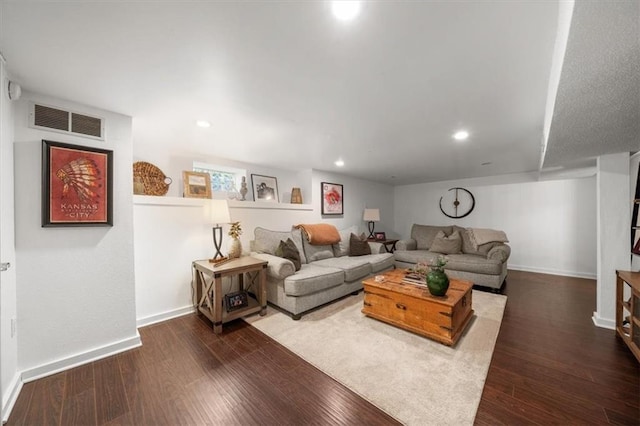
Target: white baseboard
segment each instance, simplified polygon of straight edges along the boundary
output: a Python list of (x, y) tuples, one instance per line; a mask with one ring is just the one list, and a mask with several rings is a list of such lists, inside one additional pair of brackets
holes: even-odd
[(600, 317), (600, 316), (597, 311), (593, 313), (592, 320), (595, 325), (599, 327), (608, 329), (615, 330), (615, 319), (606, 318)]
[(139, 333), (136, 331), (136, 336), (125, 339), (69, 357), (22, 371), (22, 381), (25, 383), (82, 365), (138, 347), (142, 345)]
[(137, 319), (137, 326), (138, 328), (164, 321), (181, 316), (189, 314), (195, 312), (194, 306), (190, 305), (184, 307), (161, 313)]
[(23, 385), (20, 373), (16, 372), (10, 384), (6, 394), (3, 394), (2, 409), (2, 422), (3, 424), (7, 422), (10, 414), (21, 390)]
[(513, 270), (528, 272), (541, 273), (553, 275), (573, 277), (580, 278), (593, 279), (597, 279), (597, 275), (594, 273), (588, 273), (572, 271), (566, 271), (544, 268), (508, 264), (508, 269)]

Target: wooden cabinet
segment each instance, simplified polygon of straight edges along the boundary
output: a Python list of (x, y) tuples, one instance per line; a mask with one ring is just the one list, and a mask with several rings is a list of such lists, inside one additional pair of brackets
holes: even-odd
[(619, 270), (615, 272), (617, 276), (616, 293), (616, 330), (618, 334), (630, 349), (640, 363), (640, 272), (621, 271)]

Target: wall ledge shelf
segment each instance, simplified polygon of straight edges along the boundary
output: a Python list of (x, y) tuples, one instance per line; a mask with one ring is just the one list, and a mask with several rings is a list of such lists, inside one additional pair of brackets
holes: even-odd
[[(180, 206), (202, 207), (208, 203), (209, 199), (206, 199), (159, 196), (133, 195), (133, 205)], [(233, 200), (229, 200), (228, 204), (231, 209), (254, 209), (277, 210), (313, 211), (313, 206), (309, 204), (274, 203), (266, 202), (244, 201)]]

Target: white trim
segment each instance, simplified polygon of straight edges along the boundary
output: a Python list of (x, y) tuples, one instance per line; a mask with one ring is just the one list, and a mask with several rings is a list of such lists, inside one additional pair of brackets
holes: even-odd
[(9, 390), (8, 395), (3, 395), (7, 398), (3, 398), (2, 405), (2, 422), (3, 424), (7, 422), (11, 412), (19, 395), (23, 385), (23, 382), (20, 374), (16, 373), (14, 376), (8, 389)]
[(189, 306), (184, 307), (165, 312), (138, 319), (137, 322), (137, 326), (138, 328), (146, 326), (171, 319), (193, 313), (195, 310), (193, 306), (189, 305)]
[(603, 318), (596, 312), (594, 311), (592, 318), (593, 323), (597, 326), (603, 328), (614, 330), (615, 330), (615, 319)]
[(94, 349), (65, 358), (22, 371), (22, 381), (26, 383), (44, 377), (101, 359), (141, 346), (142, 344), (140, 336), (136, 329), (136, 335), (132, 337), (125, 339)]
[(596, 280), (597, 276), (595, 273), (589, 273), (573, 271), (565, 271), (553, 269), (546, 268), (532, 267), (520, 265), (516, 265), (508, 264), (508, 269), (513, 270), (528, 272), (540, 273), (547, 274), (580, 278), (592, 279)]
[[(201, 207), (207, 205), (212, 201), (208, 199), (190, 198), (159, 196), (133, 195), (133, 205), (155, 205)], [(232, 200), (228, 200), (229, 209), (241, 209), (290, 210), (313, 211), (313, 205), (309, 204), (274, 203), (266, 202), (244, 201)]]

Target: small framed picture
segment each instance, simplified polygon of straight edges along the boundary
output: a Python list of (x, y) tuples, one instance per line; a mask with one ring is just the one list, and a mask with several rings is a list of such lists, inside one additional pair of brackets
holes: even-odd
[(188, 171), (183, 171), (183, 196), (187, 198), (202, 198), (211, 199), (211, 191), (210, 176), (208, 173)]
[(382, 241), (386, 240), (386, 236), (385, 232), (375, 232), (374, 235), (376, 240), (378, 240)]
[(239, 292), (230, 293), (225, 295), (225, 303), (227, 312), (231, 312), (244, 307), (248, 306), (248, 297), (246, 292), (243, 291)]
[(343, 185), (334, 183), (322, 182), (321, 185), (321, 215), (343, 215), (344, 210), (343, 189)]
[(279, 200), (278, 196), (277, 179), (274, 177), (253, 174), (251, 175), (252, 181), (253, 193), (255, 201), (273, 202), (277, 203)]

